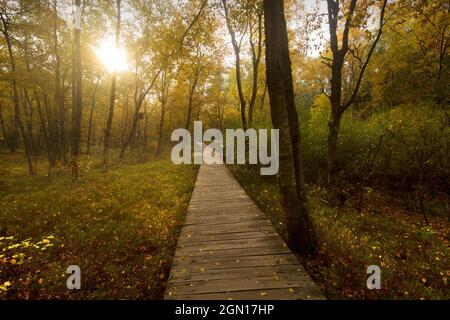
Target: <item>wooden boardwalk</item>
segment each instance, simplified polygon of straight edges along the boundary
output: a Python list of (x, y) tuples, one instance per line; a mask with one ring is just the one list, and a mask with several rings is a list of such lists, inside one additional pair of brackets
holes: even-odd
[(187, 300), (198, 299), (219, 300), (234, 299), (241, 300), (278, 299), (324, 299), (323, 295), (288, 248), (267, 218), (248, 196), (225, 165), (201, 165), (184, 224), (178, 242), (165, 294), (165, 299), (183, 299)]

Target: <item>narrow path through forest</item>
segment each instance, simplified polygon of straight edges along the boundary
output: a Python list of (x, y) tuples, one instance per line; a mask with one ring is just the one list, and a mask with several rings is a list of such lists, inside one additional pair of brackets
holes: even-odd
[(184, 224), (178, 242), (165, 294), (165, 299), (246, 299), (250, 300), (269, 299), (324, 299), (321, 292), (308, 275), (267, 218), (245, 192), (225, 165), (206, 165), (201, 165)]

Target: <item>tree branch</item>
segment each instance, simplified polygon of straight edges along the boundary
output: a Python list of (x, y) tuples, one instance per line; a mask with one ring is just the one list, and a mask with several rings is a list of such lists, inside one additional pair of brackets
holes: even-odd
[(338, 53), (339, 49), (338, 48), (337, 27), (337, 22), (339, 10), (339, 4), (335, 1), (331, 0), (327, 0), (328, 15), (330, 34), (330, 44), (333, 54), (333, 55)]
[(184, 42), (185, 39), (187, 35), (192, 28), (198, 20), (200, 17), (202, 13), (208, 2), (208, 0), (204, 0), (198, 12), (183, 34), (181, 38), (181, 51), (183, 50)]
[(341, 112), (344, 112), (353, 102), (355, 98), (358, 93), (363, 77), (366, 69), (369, 63), (375, 49), (380, 39), (383, 32), (383, 28), (384, 24), (383, 24), (385, 12), (386, 7), (388, 0), (383, 0), (383, 4), (381, 10), (380, 16), (379, 27), (377, 35), (370, 49), (367, 57), (364, 63), (361, 68), (361, 69), (356, 85), (350, 98), (348, 102), (344, 104), (342, 109)]
[(347, 14), (346, 22), (344, 27), (342, 43), (342, 47), (340, 50), (341, 54), (345, 54), (347, 52), (348, 48), (349, 38), (349, 34), (352, 24), (353, 17), (356, 7), (356, 0), (352, 0), (350, 4), (349, 12)]

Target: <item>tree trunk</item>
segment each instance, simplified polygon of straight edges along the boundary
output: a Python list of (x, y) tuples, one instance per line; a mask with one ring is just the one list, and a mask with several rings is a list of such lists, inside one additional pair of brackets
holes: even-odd
[(292, 133), (299, 128), (291, 128), (293, 121), (289, 119), (291, 115), (290, 109), (295, 105), (293, 100), (294, 96), (293, 91), (291, 66), (283, 1), (279, 0), (264, 0), (264, 7), (265, 19), (267, 79), (273, 125), (275, 129), (279, 129), (280, 137), (280, 166), (278, 181), (282, 198), (282, 203), (286, 213), (286, 224), (289, 246), (292, 250), (305, 256), (315, 256), (317, 252), (317, 237), (312, 223), (309, 216), (305, 193), (305, 187), (301, 178), (298, 182), (296, 171), (303, 169), (296, 164), (295, 153), (296, 147), (301, 157), (300, 140), (300, 135), (297, 136), (297, 140), (293, 142)]
[(156, 153), (159, 156), (161, 152), (163, 139), (164, 131), (164, 124), (166, 109), (168, 91), (167, 76), (165, 72), (164, 72), (162, 77), (161, 90), (161, 112), (159, 128), (159, 132), (158, 143)]
[(188, 110), (185, 128), (187, 130), (189, 130), (191, 122), (192, 113), (193, 105), (193, 100), (198, 82), (200, 74), (199, 66), (197, 66), (197, 70), (196, 70), (193, 82), (190, 88), (189, 97), (189, 101)]
[(140, 111), (143, 101), (139, 100), (136, 105), (133, 117), (131, 130), (129, 135), (125, 138), (125, 130), (124, 133), (124, 139), (122, 143), (120, 155), (119, 159), (123, 159), (123, 158), (128, 147), (133, 139), (136, 135), (136, 132), (138, 127), (138, 123), (140, 119)]
[[(75, 178), (79, 178), (79, 169), (78, 158), (80, 154), (81, 127), (82, 115), (82, 69), (81, 46), (81, 26), (75, 24), (74, 35), (75, 54), (74, 59), (75, 60), (73, 73), (74, 71), (75, 91), (75, 96), (73, 96), (72, 125), (71, 149), (72, 163), (72, 174)], [(80, 15), (81, 15), (81, 0), (76, 0), (75, 5)], [(81, 22), (81, 17), (78, 17), (80, 24)]]
[(30, 175), (34, 175), (36, 174), (31, 153), (31, 149), (32, 147), (28, 138), (26, 132), (25, 128), (21, 119), (20, 110), (18, 89), (16, 77), (16, 67), (15, 60), (12, 49), (12, 45), (10, 36), (9, 31), (9, 24), (5, 17), (1, 14), (2, 25), (3, 23), (3, 28), (2, 32), (5, 38), (7, 46), (9, 58), (11, 71), (13, 73), (13, 77), (12, 82), (14, 111), (15, 123), (14, 135), (17, 136), (17, 129), (20, 133), (24, 144), (25, 154), (27, 161)]
[(382, 34), (385, 10), (388, 0), (382, 0), (382, 4), (379, 21), (379, 28), (375, 39), (370, 47), (369, 51), (365, 60), (362, 64), (355, 86), (351, 91), (350, 97), (344, 102), (342, 98), (343, 68), (345, 62), (345, 58), (349, 49), (349, 37), (357, 4), (357, 0), (351, 0), (347, 11), (340, 47), (339, 42), (338, 30), (340, 11), (340, 5), (339, 1), (331, 0), (327, 0), (328, 19), (330, 38), (330, 45), (333, 57), (329, 65), (331, 69), (331, 77), (330, 81), (331, 87), (331, 92), (328, 97), (331, 105), (331, 110), (329, 123), (328, 146), (328, 169), (329, 201), (332, 206), (338, 205), (338, 198), (341, 194), (339, 176), (338, 153), (338, 139), (341, 119), (344, 113), (351, 105), (358, 93), (365, 71), (378, 42)]
[(336, 206), (338, 203), (338, 197), (340, 193), (339, 169), (338, 160), (338, 156), (337, 152), (338, 148), (338, 138), (341, 118), (337, 115), (331, 115), (328, 125), (329, 128), (327, 149), (328, 153), (328, 174), (329, 196), (329, 202), (331, 206)]
[(87, 142), (87, 146), (86, 155), (90, 155), (91, 137), (93, 117), (95, 105), (95, 101), (98, 88), (100, 79), (100, 76), (98, 76), (97, 79), (93, 94), (92, 98), (92, 102), (91, 107), (89, 119), (88, 133)]
[(147, 150), (148, 142), (148, 129), (149, 119), (147, 111), (147, 102), (145, 102), (144, 105), (144, 124), (143, 141), (143, 150), (145, 151)]
[[(137, 95), (135, 95), (135, 99), (138, 98), (135, 102), (135, 109), (133, 118), (132, 123), (131, 131), (127, 138), (123, 140), (123, 141), (120, 154), (120, 159), (123, 159), (125, 153), (129, 145), (133, 138), (134, 137), (135, 137), (139, 119), (140, 119), (140, 112), (143, 102), (144, 104), (145, 99), (156, 82), (157, 78), (158, 78), (162, 71), (162, 67), (156, 74), (153, 78), (152, 82), (151, 83), (145, 91), (137, 98)], [(125, 134), (125, 129), (124, 131), (124, 136)]]
[[(33, 88), (32, 89), (35, 101), (36, 101), (39, 119), (41, 126), (40, 132), (43, 133), (44, 137), (49, 165), (48, 173), (50, 178), (51, 168), (56, 165), (56, 160), (54, 156), (54, 149), (53, 142), (51, 134), (51, 118), (50, 113), (46, 102), (46, 106), (47, 116), (49, 126), (47, 131), (46, 121), (43, 113), (40, 99), (36, 89), (36, 82), (33, 76), (30, 61), (28, 49), (28, 38), (26, 35), (24, 45), (24, 52), (26, 67), (29, 77), (30, 82)], [(24, 94), (26, 98), (26, 102), (30, 108), (30, 116), (28, 122), (28, 134), (31, 141), (32, 146), (33, 156), (37, 154), (34, 150), (33, 137), (33, 130), (32, 126), (33, 122), (33, 105), (31, 100), (26, 89), (24, 89)], [(26, 111), (26, 107), (24, 110)]]
[(250, 42), (250, 46), (252, 55), (253, 75), (252, 93), (249, 105), (248, 114), (248, 123), (249, 127), (253, 127), (253, 121), (254, 109), (256, 101), (258, 91), (258, 87), (259, 67), (261, 58), (262, 48), (262, 16), (263, 12), (261, 11), (258, 15), (258, 44), (256, 49), (253, 41), (253, 37), (252, 30), (250, 30), (250, 37), (249, 35)]
[[(29, 167), (32, 168), (30, 172), (31, 176), (36, 174), (36, 164), (34, 147), (33, 130), (32, 122), (33, 120), (33, 111), (31, 103), (29, 99), (28, 93), (26, 89), (23, 89), (22, 100), (24, 115), (25, 122), (24, 127), (24, 139), (26, 154), (28, 154), (27, 158)], [(29, 111), (28, 113), (27, 106), (29, 106)]]
[(57, 103), (59, 116), (58, 135), (58, 141), (57, 154), (58, 160), (67, 163), (66, 144), (65, 113), (64, 91), (61, 85), (61, 59), (59, 53), (58, 26), (58, 19), (57, 0), (54, 0), (53, 4), (54, 18), (53, 32), (54, 50), (53, 54), (55, 58), (55, 99)]
[(246, 131), (248, 127), (246, 116), (246, 102), (243, 93), (241, 75), (240, 60), (239, 53), (239, 49), (237, 52), (235, 48), (236, 56), (236, 76), (238, 89), (240, 104), (241, 121), (242, 121), (243, 130)]
[(47, 94), (43, 93), (43, 99), (45, 114), (47, 119), (49, 140), (51, 146), (53, 151), (53, 155), (55, 156), (55, 163), (54, 163), (56, 166), (57, 155), (58, 133), (59, 128), (58, 127), (58, 121), (57, 119), (53, 119), (50, 108), (50, 99)]
[(129, 99), (127, 95), (125, 95), (122, 105), (122, 111), (120, 125), (120, 143), (122, 147), (127, 137), (126, 136), (128, 120), (128, 115)]
[(47, 129), (45, 118), (42, 110), (41, 103), (38, 96), (36, 92), (35, 91), (35, 96), (41, 127), (41, 131), (42, 131), (44, 135), (44, 139), (46, 147), (48, 160), (49, 167), (48, 172), (48, 176), (50, 179), (51, 172), (51, 168), (54, 167), (56, 162), (53, 151), (53, 148), (50, 135)]
[(4, 140), (5, 147), (8, 148), (13, 154), (16, 150), (16, 143), (13, 138), (13, 137), (7, 129), (4, 121), (3, 114), (3, 106), (0, 105), (0, 124), (2, 129)]
[(267, 92), (267, 85), (265, 82), (263, 94), (261, 98), (261, 102), (260, 107), (261, 113), (264, 109), (264, 106), (266, 98)]
[(12, 152), (14, 152), (14, 150), (11, 150), (10, 145), (9, 147), (8, 134), (5, 125), (3, 117), (3, 107), (0, 103), (0, 125), (2, 130), (3, 136), (3, 141), (4, 147), (8, 148)]
[[(111, 89), (109, 110), (106, 128), (105, 131), (104, 143), (103, 162), (103, 170), (108, 171), (110, 142), (111, 136), (113, 118), (115, 102), (116, 92), (117, 69), (113, 71)], [(120, 42), (121, 18), (121, 0), (117, 0), (117, 13), (116, 36), (116, 50), (119, 46)]]
[(159, 131), (158, 142), (157, 146), (156, 155), (158, 155), (159, 156), (161, 152), (163, 139), (164, 130), (164, 126), (165, 112), (166, 102), (162, 102), (161, 107), (161, 113), (159, 127)]
[(246, 131), (248, 127), (247, 123), (246, 112), (246, 101), (244, 96), (243, 91), (241, 76), (241, 69), (240, 50), (240, 46), (237, 41), (236, 38), (235, 30), (233, 29), (229, 15), (228, 8), (226, 0), (222, 0), (227, 26), (231, 39), (235, 55), (236, 80), (237, 82), (238, 92), (240, 104), (240, 109), (242, 124), (244, 131)]

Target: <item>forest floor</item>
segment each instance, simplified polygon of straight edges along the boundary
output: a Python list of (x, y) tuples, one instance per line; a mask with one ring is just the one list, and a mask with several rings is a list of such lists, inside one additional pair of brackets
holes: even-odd
[[(50, 180), (46, 176), (46, 160), (38, 162), (39, 176), (28, 177), (23, 154), (0, 153), (0, 299), (162, 299), (178, 236), (194, 185), (198, 168), (194, 166), (174, 166), (167, 157), (144, 159), (140, 157), (113, 164), (108, 173), (102, 173), (99, 156), (95, 155), (83, 163), (83, 175), (76, 183), (66, 172)], [(356, 210), (349, 204), (339, 211), (331, 208), (321, 201), (325, 196), (325, 190), (317, 186), (309, 186), (312, 214), (320, 241), (320, 254), (315, 260), (302, 261), (309, 273), (329, 299), (450, 299), (450, 222), (446, 216), (429, 216), (430, 225), (424, 225), (422, 216), (403, 209), (401, 203), (381, 190), (374, 190), (364, 198), (362, 210)], [(272, 221), (281, 235), (285, 235), (282, 210), (279, 204), (278, 188), (274, 178), (263, 177), (241, 166), (231, 166), (232, 171), (247, 192)], [(71, 265), (80, 265), (83, 291), (68, 291), (66, 285), (66, 268)], [(369, 291), (366, 287), (367, 265), (380, 265), (382, 272), (382, 289)]]
[[(350, 202), (340, 210), (331, 208), (321, 200), (326, 198), (325, 189), (315, 186), (309, 186), (311, 214), (318, 234), (320, 251), (318, 257), (313, 260), (302, 260), (303, 264), (311, 276), (329, 299), (450, 299), (450, 222), (447, 216), (429, 216), (429, 225), (424, 225), (422, 215), (406, 211), (399, 200), (381, 190), (371, 190), (370, 194), (365, 195), (361, 210), (354, 209)], [(261, 176), (250, 169), (236, 165), (230, 167), (233, 173), (246, 191), (277, 228), (278, 232), (285, 238), (285, 229), (279, 193), (276, 179)], [(381, 290), (368, 290), (366, 286), (367, 270), (368, 265), (378, 265), (381, 269)]]
[[(133, 160), (113, 164), (107, 174), (100, 170), (100, 157), (94, 157), (84, 162), (85, 174), (76, 182), (66, 173), (52, 179), (51, 183), (46, 176), (46, 160), (38, 163), (40, 176), (32, 177), (27, 175), (24, 157), (21, 153), (12, 154), (2, 153), (0, 157), (0, 299), (162, 299), (175, 248), (176, 242), (193, 189), (198, 168), (194, 166), (174, 166), (168, 156), (152, 159), (139, 163)], [(71, 265), (80, 265), (82, 290), (69, 291), (66, 286), (66, 269)]]

